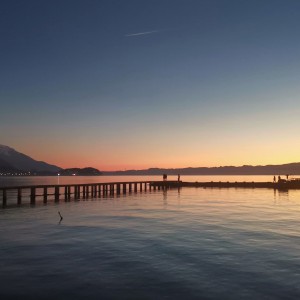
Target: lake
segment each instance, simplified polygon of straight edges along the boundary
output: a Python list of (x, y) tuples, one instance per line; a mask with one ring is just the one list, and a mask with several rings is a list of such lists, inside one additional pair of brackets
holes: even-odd
[[(281, 192), (270, 189), (221, 189), (183, 188), (179, 190), (155, 191), (76, 201), (44, 204), (40, 203), (34, 206), (24, 205), (0, 210), (0, 280), (1, 284), (0, 295), (1, 299), (189, 299), (300, 299), (300, 191), (296, 190)], [(58, 210), (63, 216), (63, 221), (59, 222)], [(16, 180), (33, 180), (21, 177)], [(133, 180), (126, 176), (126, 181)]]

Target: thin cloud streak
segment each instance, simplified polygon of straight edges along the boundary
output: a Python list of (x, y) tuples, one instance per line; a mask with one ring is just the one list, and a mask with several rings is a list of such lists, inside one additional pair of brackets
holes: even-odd
[(159, 30), (155, 30), (151, 31), (143, 32), (128, 34), (126, 34), (125, 37), (129, 37), (138, 36), (151, 34), (159, 32)]

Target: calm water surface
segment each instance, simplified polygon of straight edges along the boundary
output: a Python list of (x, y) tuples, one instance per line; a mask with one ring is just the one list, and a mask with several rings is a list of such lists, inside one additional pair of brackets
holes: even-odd
[[(32, 207), (28, 205), (0, 210), (0, 280), (1, 284), (0, 295), (1, 299), (193, 299), (300, 299), (300, 191), (276, 192), (266, 189), (218, 189), (184, 188), (180, 190), (159, 191), (124, 195), (112, 197), (67, 202), (42, 204)], [(59, 223), (58, 210), (65, 218)]]

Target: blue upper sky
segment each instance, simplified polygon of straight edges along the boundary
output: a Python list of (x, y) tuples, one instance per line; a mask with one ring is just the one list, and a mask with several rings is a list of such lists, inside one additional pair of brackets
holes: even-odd
[[(3, 0), (0, 4), (0, 142), (14, 147), (38, 158), (62, 165), (72, 166), (80, 160), (82, 165), (93, 164), (103, 169), (134, 168), (160, 166), (196, 166), (252, 163), (257, 164), (300, 161), (297, 157), (300, 103), (299, 99), (300, 61), (300, 1), (294, 0), (235, 1), (215, 0), (160, 0), (94, 1), (90, 0), (30, 1)], [(55, 145), (57, 152), (55, 156), (51, 145)]]

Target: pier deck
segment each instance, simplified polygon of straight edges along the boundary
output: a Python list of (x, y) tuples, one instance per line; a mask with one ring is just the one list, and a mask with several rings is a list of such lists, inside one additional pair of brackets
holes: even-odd
[(61, 200), (69, 201), (73, 198), (75, 200), (93, 198), (99, 198), (103, 196), (113, 195), (117, 195), (141, 191), (147, 191), (165, 189), (188, 187), (211, 188), (263, 188), (287, 190), (290, 189), (300, 189), (300, 181), (273, 182), (212, 182), (194, 182), (172, 181), (140, 181), (136, 182), (111, 182), (103, 183), (81, 184), (48, 185), (20, 186), (0, 187), (0, 202), (2, 199), (2, 206), (6, 208), (8, 201), (12, 202), (15, 201), (17, 205), (21, 205), (25, 197), (29, 199), (29, 203), (35, 205), (37, 198), (40, 199), (46, 204), (49, 200), (53, 200), (58, 203)]

